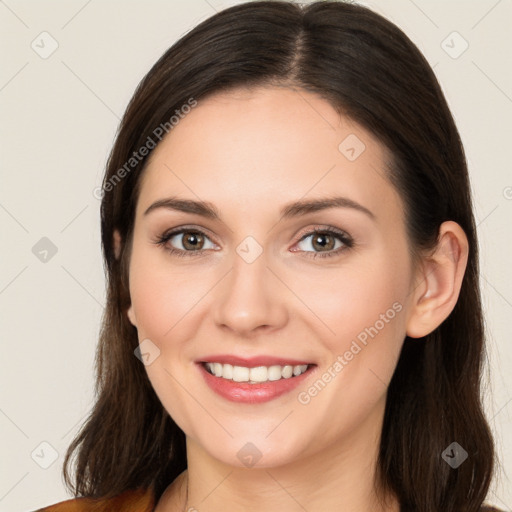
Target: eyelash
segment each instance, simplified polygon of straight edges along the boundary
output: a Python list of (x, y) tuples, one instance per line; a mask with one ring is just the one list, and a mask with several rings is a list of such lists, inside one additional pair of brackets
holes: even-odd
[[(354, 243), (353, 239), (346, 232), (328, 227), (327, 228), (315, 229), (304, 234), (297, 243), (299, 243), (313, 235), (320, 234), (328, 234), (332, 235), (343, 243), (344, 247), (339, 248), (328, 252), (319, 252), (301, 251), (306, 253), (308, 258), (326, 258), (336, 256), (342, 252), (353, 247)], [(180, 234), (187, 233), (199, 234), (208, 238), (208, 235), (199, 229), (185, 227), (165, 233), (152, 242), (162, 247), (172, 255), (180, 257), (194, 257), (203, 255), (204, 249), (196, 251), (186, 251), (179, 249), (165, 247), (166, 243), (175, 236)]]

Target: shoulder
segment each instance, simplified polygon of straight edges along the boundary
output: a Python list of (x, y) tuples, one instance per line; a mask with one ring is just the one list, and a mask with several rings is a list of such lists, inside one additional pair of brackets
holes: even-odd
[(132, 512), (152, 512), (154, 507), (153, 496), (150, 490), (143, 489), (131, 490), (109, 499), (95, 499), (82, 497), (68, 500), (39, 509), (35, 512), (106, 512), (126, 510)]

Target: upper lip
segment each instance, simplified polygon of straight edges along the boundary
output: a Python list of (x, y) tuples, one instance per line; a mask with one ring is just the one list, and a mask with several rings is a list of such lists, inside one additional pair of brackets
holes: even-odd
[(275, 365), (284, 366), (289, 365), (294, 366), (298, 365), (313, 364), (313, 363), (307, 361), (288, 358), (265, 355), (263, 355), (246, 358), (228, 354), (219, 354), (217, 355), (206, 356), (197, 360), (198, 363), (213, 362), (224, 364), (230, 364), (234, 366), (239, 366), (251, 368), (261, 366), (271, 366)]

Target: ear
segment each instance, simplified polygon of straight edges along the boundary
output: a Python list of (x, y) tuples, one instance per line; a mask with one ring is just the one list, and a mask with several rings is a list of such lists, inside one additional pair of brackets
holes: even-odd
[(127, 315), (130, 321), (134, 327), (137, 327), (136, 319), (135, 314), (133, 308), (133, 304), (130, 304), (129, 308), (127, 310)]
[[(122, 239), (119, 230), (115, 229), (113, 233), (114, 254), (116, 259), (119, 259), (121, 250), (121, 245)], [(127, 315), (131, 323), (137, 328), (135, 315), (133, 309), (132, 303), (127, 310)]]
[(121, 248), (121, 236), (118, 229), (115, 229), (113, 233), (114, 254), (116, 259), (119, 259)]
[(413, 338), (419, 338), (425, 336), (435, 330), (449, 315), (455, 306), (458, 299), (468, 259), (468, 242), (464, 230), (455, 221), (446, 221), (440, 226), (437, 245), (433, 253), (425, 257), (420, 266), (414, 291), (409, 316), (407, 322), (407, 335)]

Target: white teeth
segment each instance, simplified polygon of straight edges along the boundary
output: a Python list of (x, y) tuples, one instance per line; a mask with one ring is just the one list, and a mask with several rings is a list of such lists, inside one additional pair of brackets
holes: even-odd
[(223, 373), (223, 368), (222, 364), (218, 363), (214, 363), (214, 373), (217, 377), (221, 377)]
[(307, 365), (297, 365), (293, 367), (293, 375), (296, 376), (297, 376), (304, 372), (307, 367)]
[(232, 375), (232, 379), (236, 382), (247, 382), (249, 379), (249, 368), (237, 366), (234, 366), (233, 369)]
[(264, 382), (268, 380), (268, 371), (266, 367), (262, 366), (258, 367), (252, 368), (250, 370), (249, 376), (251, 381), (256, 382)]
[(269, 367), (268, 372), (268, 379), (271, 381), (275, 381), (280, 379), (282, 375), (281, 374), (282, 370), (281, 366), (276, 365), (274, 366)]
[(289, 378), (292, 376), (293, 372), (293, 368), (291, 365), (287, 365), (283, 367), (282, 372), (282, 377), (285, 378)]
[(291, 378), (292, 376), (297, 376), (303, 373), (308, 369), (308, 365), (289, 365), (283, 366), (277, 365), (273, 365), (269, 367), (262, 366), (251, 368), (235, 366), (229, 364), (213, 363), (209, 362), (205, 364), (207, 368), (213, 375), (238, 382), (260, 383), (265, 382)]
[(222, 369), (222, 376), (227, 379), (233, 379), (233, 366), (229, 364), (224, 364), (226, 365), (221, 365)]

